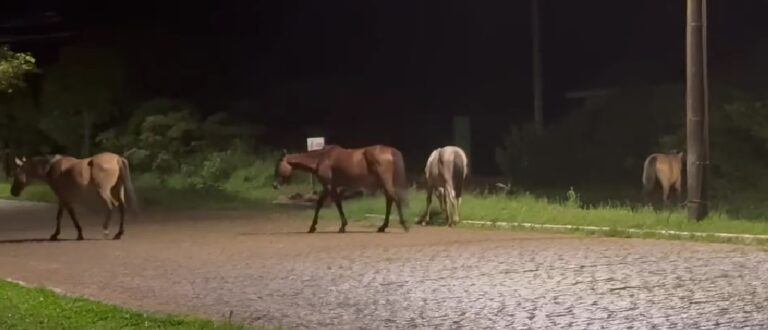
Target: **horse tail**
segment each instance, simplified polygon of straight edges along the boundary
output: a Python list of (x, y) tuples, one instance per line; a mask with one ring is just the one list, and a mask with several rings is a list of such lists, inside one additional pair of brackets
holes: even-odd
[(644, 191), (650, 191), (654, 186), (656, 179), (656, 171), (657, 155), (653, 154), (646, 159), (644, 163), (643, 173), (643, 177), (642, 179), (643, 183)]
[(404, 207), (408, 207), (408, 200), (407, 196), (408, 188), (405, 166), (402, 154), (399, 150), (392, 150), (392, 154), (394, 165), (393, 181), (397, 197)]
[(453, 184), (456, 198), (461, 198), (462, 196), (464, 182), (468, 171), (467, 164), (468, 163), (466, 157), (463, 153), (458, 153), (453, 159)]
[(122, 182), (125, 189), (127, 199), (126, 204), (135, 216), (138, 216), (138, 202), (132, 182), (130, 173), (130, 169), (128, 160), (120, 156), (119, 161), (119, 168), (120, 166), (119, 176)]

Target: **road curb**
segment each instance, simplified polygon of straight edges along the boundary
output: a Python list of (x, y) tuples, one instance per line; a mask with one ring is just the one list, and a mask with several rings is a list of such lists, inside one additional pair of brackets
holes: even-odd
[(5, 281), (16, 284), (25, 288), (34, 289), (47, 289), (52, 291), (60, 295), (66, 295), (66, 293), (62, 290), (54, 287), (42, 286), (35, 286), (27, 283), (23, 281), (17, 280), (10, 278), (4, 278)]
[[(684, 232), (680, 231), (644, 229), (615, 228), (607, 227), (544, 224), (513, 222), (461, 220), (461, 224), (476, 227), (511, 228), (515, 227), (564, 231), (581, 231), (604, 232), (617, 230), (634, 234), (654, 234), (662, 236), (687, 237), (712, 237), (734, 239), (738, 239), (747, 242), (758, 240), (768, 240), (768, 235), (733, 234), (729, 233)], [(373, 214), (365, 214), (366, 217), (372, 217), (383, 218), (383, 215)]]

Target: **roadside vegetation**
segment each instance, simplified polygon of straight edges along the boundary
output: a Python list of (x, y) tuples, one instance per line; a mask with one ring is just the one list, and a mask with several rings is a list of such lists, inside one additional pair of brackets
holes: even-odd
[(51, 290), (39, 288), (30, 288), (6, 281), (0, 281), (0, 329), (49, 329), (53, 330), (78, 329), (191, 329), (200, 330), (209, 329), (232, 330), (244, 330), (253, 328), (227, 322), (217, 322), (190, 317), (139, 312), (82, 298), (69, 297), (60, 295)]

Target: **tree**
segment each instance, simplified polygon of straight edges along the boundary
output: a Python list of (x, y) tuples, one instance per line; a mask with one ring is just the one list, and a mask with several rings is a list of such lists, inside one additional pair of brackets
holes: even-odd
[(29, 53), (17, 53), (13, 52), (6, 46), (2, 46), (0, 49), (0, 91), (10, 93), (16, 88), (25, 86), (24, 79), (26, 74), (35, 71), (35, 60)]
[[(5, 101), (3, 105), (0, 105), (0, 150), (3, 160), (3, 165), (6, 176), (10, 174), (10, 151), (7, 149), (10, 147), (9, 136), (13, 120), (13, 115), (11, 111), (17, 108), (18, 103), (18, 99), (13, 99), (9, 94), (13, 92), (17, 89), (25, 86), (25, 81), (24, 79), (27, 74), (35, 71), (35, 60), (29, 53), (19, 53), (13, 52), (5, 45), (0, 48), (0, 93), (5, 94), (0, 96)], [(8, 102), (13, 102), (11, 107)]]
[(124, 103), (123, 88), (123, 74), (121, 60), (107, 49), (84, 47), (70, 47), (62, 50), (58, 64), (46, 70), (43, 82), (41, 103), (45, 114), (40, 120), (40, 127), (49, 135), (67, 148), (70, 153), (80, 152), (83, 156), (91, 154), (91, 143), (95, 135), (94, 127), (106, 122), (120, 110)]

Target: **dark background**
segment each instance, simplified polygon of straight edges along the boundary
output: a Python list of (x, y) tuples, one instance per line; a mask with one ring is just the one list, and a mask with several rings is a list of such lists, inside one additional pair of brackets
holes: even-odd
[[(451, 143), (451, 115), (458, 114), (471, 116), (474, 172), (486, 174), (499, 173), (492, 154), (512, 125), (532, 120), (530, 1), (370, 1), (356, 0), (312, 1), (105, 1), (99, 2), (26, 0), (0, 5), (0, 39), (11, 40), (15, 49), (32, 51), (43, 66), (55, 62), (59, 47), (74, 44), (96, 44), (117, 49), (129, 65), (140, 98), (167, 96), (191, 100), (207, 113), (226, 111), (271, 129), (262, 143), (300, 149), (307, 134), (326, 134), (328, 142), (351, 146), (379, 143), (390, 144), (421, 160), (436, 146)], [(685, 0), (611, 0), (541, 0), (545, 121), (550, 124), (573, 108), (565, 98), (566, 92), (623, 85), (681, 83), (684, 77)], [(759, 0), (709, 1), (710, 74), (717, 79), (737, 81), (743, 84), (761, 84), (762, 60), (768, 34), (768, 2)]]

